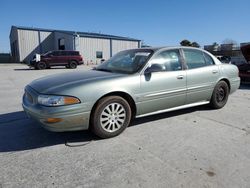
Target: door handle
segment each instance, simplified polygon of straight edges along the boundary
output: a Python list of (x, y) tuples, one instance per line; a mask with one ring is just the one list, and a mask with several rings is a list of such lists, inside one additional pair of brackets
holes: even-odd
[(177, 79), (183, 79), (185, 77), (183, 75), (179, 75), (178, 74)]
[(219, 72), (217, 70), (213, 70), (212, 73), (215, 74)]

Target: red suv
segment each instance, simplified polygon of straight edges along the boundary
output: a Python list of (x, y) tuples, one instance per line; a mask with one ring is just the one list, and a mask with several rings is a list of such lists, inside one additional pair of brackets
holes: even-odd
[(33, 60), (30, 62), (29, 66), (34, 67), (39, 70), (49, 68), (53, 66), (66, 66), (64, 67), (73, 69), (78, 67), (76, 66), (83, 64), (83, 59), (79, 52), (80, 51), (68, 51), (62, 50), (60, 51), (50, 51), (44, 54), (40, 55), (35, 55)]

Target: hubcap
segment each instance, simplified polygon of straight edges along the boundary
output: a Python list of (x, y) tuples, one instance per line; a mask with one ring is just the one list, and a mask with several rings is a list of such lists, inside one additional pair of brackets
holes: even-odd
[(126, 115), (126, 113), (125, 109), (121, 104), (117, 103), (112, 103), (108, 105), (107, 105), (102, 112), (100, 118), (100, 122), (103, 129), (108, 132), (114, 132), (120, 129), (123, 125), (125, 121)]
[(39, 65), (40, 69), (45, 69), (46, 68), (46, 64), (44, 63), (40, 63)]
[(75, 63), (71, 63), (71, 67), (74, 68), (76, 67), (76, 64)]
[(220, 87), (220, 89), (219, 87), (216, 93), (216, 96), (217, 102), (222, 102), (224, 100), (225, 96), (225, 92), (224, 88)]

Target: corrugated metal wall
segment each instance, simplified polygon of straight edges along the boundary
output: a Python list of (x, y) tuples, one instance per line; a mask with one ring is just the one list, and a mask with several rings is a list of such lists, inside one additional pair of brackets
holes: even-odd
[(32, 53), (38, 53), (39, 51), (38, 45), (39, 47), (38, 31), (22, 30), (18, 30), (18, 36), (19, 49), (20, 61), (24, 61), (30, 58), (31, 55), (32, 57)]
[(17, 30), (16, 26), (15, 28), (14, 26), (11, 30), (10, 37), (10, 43), (12, 43), (16, 40), (18, 39)]
[(80, 37), (77, 39), (76, 37), (76, 50), (80, 51), (80, 52), (83, 57), (85, 63), (90, 63), (91, 61), (95, 64), (100, 62), (101, 59), (96, 58), (96, 52), (99, 51), (103, 52), (103, 59), (109, 59), (110, 57), (110, 41), (109, 39), (105, 39), (91, 38)]
[(114, 55), (118, 52), (124, 50), (136, 48), (138, 48), (138, 41), (132, 41), (116, 40), (112, 40), (112, 54)]
[(58, 32), (54, 32), (54, 50), (58, 50), (59, 49), (58, 40), (63, 38), (64, 40), (65, 38), (65, 50), (74, 50), (73, 41), (73, 36), (69, 34)]
[(42, 31), (40, 32), (41, 48), (40, 46), (41, 52), (39, 53), (44, 53), (49, 51), (54, 50), (54, 33), (50, 32), (46, 32)]
[[(19, 61), (30, 61), (33, 57), (35, 53), (44, 53), (51, 50), (59, 50), (58, 40), (63, 38), (65, 41), (65, 50), (79, 50), (84, 59), (85, 63), (95, 63), (93, 64), (100, 63), (100, 59), (104, 59), (106, 60), (118, 52), (127, 49), (138, 48), (138, 41), (133, 41), (119, 40), (99, 38), (83, 37), (75, 37), (71, 34), (63, 32), (59, 32), (55, 31), (55, 32), (32, 30), (18, 29), (16, 35), (12, 31), (10, 38), (10, 43), (18, 39), (18, 51), (20, 56)], [(102, 58), (101, 58), (97, 58), (97, 52), (102, 52)]]
[[(53, 33), (51, 32), (38, 31), (28, 30), (18, 30), (18, 37), (20, 61), (30, 61), (35, 53), (43, 53), (47, 51), (52, 50), (54, 46), (53, 42)], [(39, 41), (40, 43), (42, 45), (39, 45)]]
[(13, 60), (18, 62), (19, 61), (20, 61), (19, 55), (18, 38), (18, 32), (16, 27), (12, 27), (11, 29), (10, 38), (10, 45), (11, 53)]

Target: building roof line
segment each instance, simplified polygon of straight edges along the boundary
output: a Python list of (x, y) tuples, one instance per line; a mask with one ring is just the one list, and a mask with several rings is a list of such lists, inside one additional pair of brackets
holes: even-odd
[(123, 40), (136, 41), (141, 41), (141, 40), (128, 37), (124, 37), (120, 36), (112, 35), (97, 33), (89, 32), (71, 31), (66, 30), (48, 29), (32, 27), (16, 26), (12, 26), (12, 28), (14, 27), (18, 29), (25, 30), (39, 31), (52, 32), (58, 32), (73, 35), (78, 35), (82, 37), (102, 38), (109, 39)]

